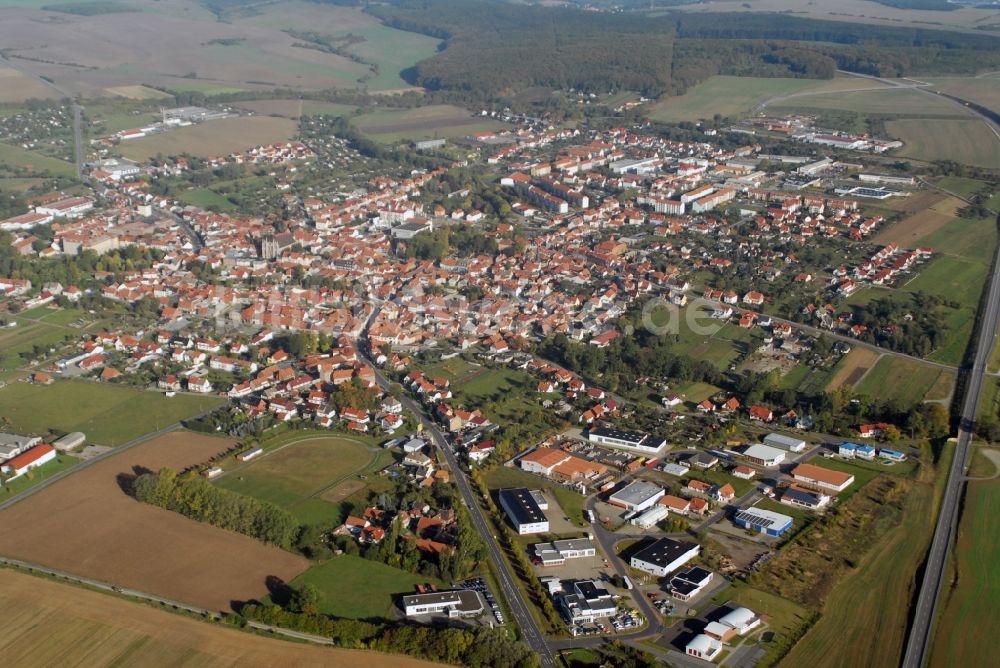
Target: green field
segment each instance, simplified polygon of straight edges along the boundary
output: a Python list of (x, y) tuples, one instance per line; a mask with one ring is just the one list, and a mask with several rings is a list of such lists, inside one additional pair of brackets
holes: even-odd
[(831, 94), (803, 95), (779, 102), (769, 107), (771, 111), (786, 113), (790, 111), (827, 110), (847, 111), (866, 114), (879, 114), (908, 117), (935, 116), (965, 118), (966, 114), (949, 101), (906, 88), (887, 88), (878, 90)]
[(34, 172), (47, 172), (54, 176), (74, 177), (76, 172), (72, 163), (49, 157), (12, 145), (0, 143), (0, 166), (5, 164), (25, 168)]
[(225, 400), (217, 397), (181, 394), (169, 399), (160, 393), (133, 389), (122, 386), (82, 381), (59, 381), (49, 386), (24, 384), (10, 385), (0, 390), (0, 416), (10, 421), (7, 429), (17, 432), (43, 434), (50, 432), (84, 431), (90, 443), (116, 446), (222, 404)]
[(935, 181), (936, 186), (965, 198), (969, 198), (988, 186), (985, 182), (978, 180), (969, 178), (954, 176), (945, 176)]
[(367, 40), (347, 49), (367, 61), (376, 63), (379, 68), (379, 74), (365, 83), (369, 89), (375, 91), (395, 89), (411, 86), (400, 77), (400, 72), (436, 54), (439, 40), (417, 33), (398, 30), (381, 24), (351, 29), (347, 32), (363, 37)]
[(179, 199), (185, 203), (207, 209), (212, 208), (216, 209), (220, 212), (227, 212), (235, 210), (235, 206), (229, 199), (209, 188), (207, 187), (189, 190), (184, 192), (179, 195)]
[(701, 307), (687, 306), (679, 309), (671, 308), (655, 308), (649, 314), (652, 325), (663, 329), (666, 336), (676, 336), (677, 341), (672, 348), (673, 352), (709, 362), (721, 370), (725, 370), (743, 353), (747, 353), (757, 348), (761, 337), (760, 333), (716, 320), (712, 320), (708, 311)]
[(488, 487), (492, 490), (504, 488), (525, 487), (532, 489), (544, 488), (550, 490), (564, 513), (574, 524), (585, 526), (582, 509), (584, 500), (583, 496), (563, 486), (539, 476), (518, 469), (499, 466), (485, 473), (484, 478)]
[(413, 593), (417, 584), (433, 584), (440, 587), (442, 583), (438, 580), (419, 575), (411, 574), (384, 564), (357, 556), (344, 554), (314, 566), (294, 579), (291, 584), (296, 587), (312, 583), (322, 595), (317, 605), (320, 612), (337, 617), (353, 619), (393, 618), (392, 612), (399, 594)]
[(958, 531), (956, 554), (957, 583), (949, 592), (940, 617), (930, 662), (930, 666), (992, 665), (996, 653), (993, 641), (1000, 632), (1000, 617), (996, 612), (996, 603), (1000, 598), (1000, 573), (996, 568), (1000, 553), (1000, 533), (996, 529), (996, 519), (1000, 509), (1000, 482), (993, 480), (969, 483)]
[(887, 355), (882, 357), (855, 388), (857, 393), (880, 399), (894, 399), (904, 406), (911, 406), (923, 400), (944, 371), (940, 368), (924, 365), (907, 359)]
[(367, 488), (367, 484), (358, 477), (375, 471), (389, 463), (390, 454), (362, 440), (348, 437), (298, 436), (292, 433), (287, 442), (249, 462), (226, 467), (226, 474), (218, 479), (217, 484), (227, 489), (268, 501), (289, 510), (304, 524), (339, 525), (348, 510), (342, 503)]
[(886, 130), (889, 136), (904, 142), (904, 146), (895, 152), (898, 156), (928, 161), (948, 159), (975, 166), (994, 167), (1000, 164), (1000, 140), (983, 121), (969, 119), (922, 119), (911, 118), (886, 122)]
[(725, 117), (746, 113), (761, 103), (771, 98), (822, 86), (826, 81), (809, 79), (715, 76), (691, 88), (684, 96), (666, 97), (647, 107), (646, 115), (653, 120), (664, 122), (697, 121), (701, 119), (711, 119), (717, 113)]
[(477, 375), (490, 371), (482, 366), (473, 365), (460, 357), (450, 359), (439, 361), (434, 363), (422, 366), (421, 370), (428, 379), (443, 378), (448, 379), (450, 383), (458, 383), (472, 378)]
[(352, 118), (352, 122), (365, 134), (378, 141), (388, 143), (436, 138), (457, 138), (483, 131), (493, 131), (509, 127), (503, 123), (486, 118), (474, 116), (467, 110), (451, 105), (431, 105), (403, 110), (381, 110), (369, 112)]

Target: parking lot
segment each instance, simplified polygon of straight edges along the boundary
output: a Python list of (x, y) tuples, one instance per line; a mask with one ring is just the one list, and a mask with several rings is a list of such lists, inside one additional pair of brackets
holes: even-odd
[(485, 599), (487, 604), (491, 609), (493, 617), (499, 625), (505, 625), (505, 619), (502, 611), (496, 599), (483, 578), (473, 578), (457, 584), (457, 588), (477, 591), (481, 593)]

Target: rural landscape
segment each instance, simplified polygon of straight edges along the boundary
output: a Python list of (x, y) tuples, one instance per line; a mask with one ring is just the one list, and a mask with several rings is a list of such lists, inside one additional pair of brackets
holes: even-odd
[(469, 666), (473, 668), (924, 667), (994, 664), (1000, 485), (1000, 7), (970, 0), (522, 1), (505, 0), (0, 0), (0, 560), (0, 604), (10, 613), (0, 650), (7, 666)]

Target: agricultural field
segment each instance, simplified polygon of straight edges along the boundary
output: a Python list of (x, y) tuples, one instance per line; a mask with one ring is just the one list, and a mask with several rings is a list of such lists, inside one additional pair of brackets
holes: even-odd
[(507, 125), (495, 120), (473, 116), (469, 111), (453, 105), (430, 105), (411, 109), (397, 110), (384, 110), (369, 112), (353, 118), (353, 122), (360, 131), (377, 141), (390, 144), (406, 141), (436, 138), (456, 138), (480, 132), (504, 129)]
[(823, 80), (784, 78), (764, 78), (721, 76), (715, 76), (693, 87), (684, 95), (673, 97), (665, 97), (645, 108), (645, 115), (656, 121), (675, 123), (683, 121), (695, 121), (712, 118), (717, 113), (725, 117), (747, 113), (763, 102), (772, 98), (823, 86), (831, 82)]
[(24, 168), (31, 172), (36, 172), (42, 175), (62, 176), (71, 177), (75, 176), (75, 168), (72, 163), (50, 157), (12, 145), (0, 143), (0, 165), (9, 165)]
[(306, 584), (313, 584), (320, 593), (318, 608), (323, 613), (338, 617), (354, 619), (394, 618), (393, 610), (396, 606), (398, 595), (414, 592), (417, 584), (432, 584), (441, 587), (444, 583), (426, 576), (412, 574), (360, 556), (344, 554), (312, 567), (292, 581), (292, 586), (300, 587)]
[(119, 86), (107, 88), (106, 91), (117, 96), (132, 100), (157, 100), (170, 98), (170, 95), (159, 90), (140, 85), (132, 85), (130, 86)]
[(940, 188), (956, 194), (967, 199), (987, 188), (988, 184), (983, 181), (970, 178), (955, 176), (946, 176), (938, 179), (935, 184)]
[(1000, 631), (1000, 618), (995, 614), (996, 602), (1000, 596), (1000, 576), (994, 568), (1000, 556), (1000, 536), (994, 527), (1000, 507), (1000, 480), (974, 481), (968, 485), (957, 537), (955, 563), (955, 584), (947, 593), (934, 642), (930, 665), (936, 668), (957, 665), (989, 665), (995, 660), (994, 641)]
[(116, 446), (220, 405), (224, 400), (217, 397), (183, 394), (168, 398), (160, 393), (86, 381), (59, 381), (51, 385), (17, 384), (0, 389), (0, 414), (9, 422), (9, 429), (18, 432), (39, 434), (83, 431), (91, 443)]
[(354, 106), (316, 100), (278, 99), (263, 99), (236, 103), (232, 106), (266, 116), (278, 116), (298, 121), (301, 115), (349, 116), (358, 108)]
[(886, 87), (880, 89), (828, 94), (802, 95), (776, 102), (768, 107), (772, 111), (786, 112), (792, 110), (806, 112), (828, 110), (846, 111), (865, 114), (877, 114), (906, 117), (918, 117), (967, 118), (967, 114), (946, 99), (933, 97), (919, 91), (903, 87)]
[(217, 528), (150, 505), (137, 503), (122, 490), (137, 473), (168, 467), (178, 470), (200, 463), (232, 447), (232, 440), (176, 431), (89, 466), (1, 512), (5, 531), (0, 534), (0, 554), (171, 598), (212, 610), (228, 611), (232, 601), (259, 598), (268, 593), (264, 582), (269, 575), (289, 581), (306, 569), (308, 563), (303, 558), (236, 533)]
[(219, 156), (238, 151), (242, 151), (257, 145), (286, 141), (294, 137), (297, 130), (297, 124), (290, 119), (265, 116), (252, 116), (211, 121), (154, 135), (126, 141), (119, 145), (119, 152), (127, 158), (142, 162), (159, 154), (166, 156), (188, 154), (199, 157)]
[(392, 461), (389, 452), (349, 437), (293, 437), (287, 442), (246, 463), (227, 467), (226, 474), (218, 479), (217, 484), (227, 489), (273, 503), (290, 511), (300, 521), (306, 524), (321, 524), (332, 527), (342, 522), (348, 511), (343, 502), (349, 497), (358, 498), (367, 485), (360, 477), (372, 474)]
[(923, 400), (938, 381), (941, 375), (949, 372), (939, 368), (921, 364), (917, 362), (903, 358), (885, 355), (876, 363), (855, 388), (858, 393), (881, 399), (893, 399), (905, 406), (911, 406)]
[(54, 99), (60, 97), (57, 93), (43, 82), (12, 67), (0, 65), (0, 103), (16, 103), (31, 99)]
[(143, 668), (156, 665), (196, 665), (205, 668), (222, 668), (237, 665), (253, 668), (270, 668), (274, 666), (327, 666), (331, 668), (352, 668), (360, 664), (373, 668), (420, 668), (438, 665), (399, 655), (388, 655), (367, 651), (328, 648), (256, 635), (218, 624), (212, 624), (114, 596), (7, 569), (0, 569), (0, 606), (8, 612), (4, 637), (0, 642), (5, 664), (11, 666), (97, 665), (124, 668)]
[(957, 198), (948, 196), (937, 196), (929, 192), (931, 197), (927, 198), (927, 206), (911, 213), (899, 221), (881, 230), (873, 239), (873, 243), (882, 244), (896, 243), (902, 248), (914, 248), (924, 245), (923, 241), (925, 237), (936, 232), (957, 217), (957, 210), (965, 206), (965, 202)]
[(855, 345), (850, 352), (839, 362), (833, 375), (826, 386), (826, 390), (835, 390), (844, 385), (856, 386), (879, 360), (881, 356), (878, 352), (871, 349)]
[(993, 110), (1000, 110), (1000, 77), (995, 73), (988, 73), (979, 76), (971, 77), (951, 77), (924, 79), (920, 79), (932, 84), (934, 90), (939, 90), (982, 105)]
[(893, 153), (897, 156), (927, 161), (948, 159), (974, 166), (993, 167), (1000, 163), (1000, 140), (984, 121), (970, 119), (921, 119), (912, 118), (886, 121), (886, 131), (889, 136), (904, 142), (904, 146)]

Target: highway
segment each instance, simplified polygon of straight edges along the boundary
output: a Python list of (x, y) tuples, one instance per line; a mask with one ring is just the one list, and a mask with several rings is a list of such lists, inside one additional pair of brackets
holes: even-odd
[[(452, 477), (460, 492), (476, 529), (482, 537), (490, 553), (501, 590), (521, 631), (524, 642), (535, 652), (539, 654), (542, 668), (556, 668), (554, 657), (545, 638), (530, 611), (529, 604), (524, 598), (503, 556), (502, 551), (469, 483), (467, 478), (454, 453), (436, 424), (428, 417), (420, 405), (404, 394), (400, 399), (402, 406), (418, 418), (437, 449), (445, 459), (452, 473)], [(359, 350), (357, 354), (376, 371), (376, 377), (380, 386), (387, 391), (392, 383), (365, 353)]]

